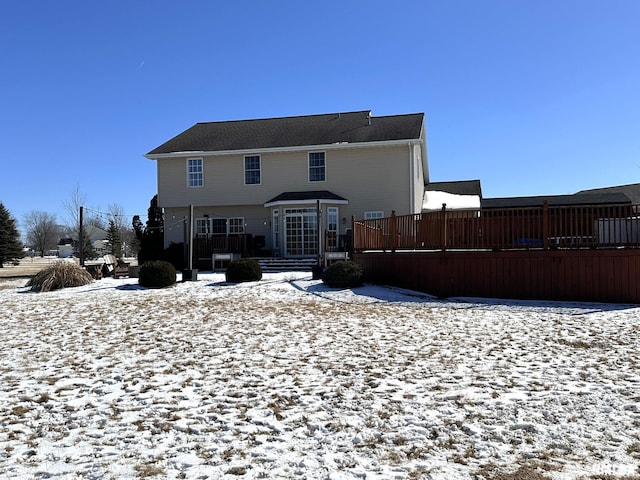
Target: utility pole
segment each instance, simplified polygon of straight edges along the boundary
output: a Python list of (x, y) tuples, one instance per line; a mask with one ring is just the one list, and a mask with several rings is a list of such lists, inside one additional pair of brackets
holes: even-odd
[(79, 256), (80, 266), (84, 266), (84, 247), (83, 216), (83, 206), (79, 206)]

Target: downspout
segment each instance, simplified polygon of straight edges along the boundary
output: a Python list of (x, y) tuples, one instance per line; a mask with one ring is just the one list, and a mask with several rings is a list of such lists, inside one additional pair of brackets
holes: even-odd
[(409, 188), (410, 199), (409, 210), (410, 214), (414, 214), (414, 204), (415, 200), (414, 196), (415, 192), (414, 185), (414, 162), (413, 145), (409, 142), (409, 176), (410, 174), (409, 182), (410, 190)]

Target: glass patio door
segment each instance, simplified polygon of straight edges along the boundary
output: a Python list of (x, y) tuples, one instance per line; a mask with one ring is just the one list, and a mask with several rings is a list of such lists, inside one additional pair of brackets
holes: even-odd
[(318, 226), (316, 209), (287, 209), (285, 212), (285, 257), (299, 257), (317, 255), (318, 251)]

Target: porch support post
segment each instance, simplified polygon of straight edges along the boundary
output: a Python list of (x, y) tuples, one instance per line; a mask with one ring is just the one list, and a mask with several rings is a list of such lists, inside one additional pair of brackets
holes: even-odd
[(397, 234), (398, 230), (397, 225), (397, 219), (395, 210), (392, 210), (391, 215), (391, 253), (395, 253), (397, 245)]
[(189, 240), (188, 267), (189, 271), (193, 269), (193, 249), (194, 227), (194, 221), (193, 217), (194, 213), (194, 208), (192, 203), (189, 207)]
[(321, 216), (320, 205), (320, 201), (318, 198), (317, 203), (317, 228), (318, 246), (317, 263), (319, 267), (322, 265), (322, 257), (321, 244), (322, 246), (321, 239)]

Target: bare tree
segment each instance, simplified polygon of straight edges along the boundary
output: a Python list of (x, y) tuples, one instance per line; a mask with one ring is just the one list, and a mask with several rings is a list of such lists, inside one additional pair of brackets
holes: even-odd
[(68, 227), (73, 231), (77, 231), (79, 227), (79, 215), (80, 207), (86, 204), (87, 200), (87, 195), (80, 191), (79, 183), (77, 184), (72, 191), (69, 199), (62, 202), (65, 209), (69, 217)]
[(109, 220), (114, 222), (114, 224), (119, 231), (122, 231), (123, 228), (125, 228), (125, 219), (124, 210), (122, 206), (118, 204), (113, 203), (108, 205), (108, 211), (110, 216)]
[[(70, 195), (69, 200), (63, 200), (62, 204), (68, 215), (68, 221), (65, 234), (73, 238), (77, 238), (79, 234), (80, 214), (80, 207), (86, 206), (87, 200), (87, 195), (79, 189), (81, 188), (77, 183)], [(99, 209), (85, 209), (83, 221), (85, 226), (92, 225), (106, 231), (108, 220), (101, 218), (100, 214), (96, 213)]]
[(41, 211), (31, 211), (24, 216), (24, 223), (26, 227), (26, 238), (28, 246), (34, 250), (40, 252), (40, 256), (43, 257), (46, 251), (55, 247), (59, 238), (60, 232), (59, 228), (57, 224), (55, 215)]

